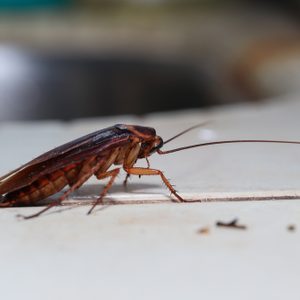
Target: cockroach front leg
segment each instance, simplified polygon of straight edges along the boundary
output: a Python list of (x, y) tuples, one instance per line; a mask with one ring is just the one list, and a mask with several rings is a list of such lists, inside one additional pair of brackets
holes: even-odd
[(113, 183), (115, 179), (119, 173), (120, 172), (120, 168), (117, 168), (112, 170), (98, 175), (96, 174), (97, 179), (103, 179), (109, 177), (111, 177), (109, 181), (103, 189), (101, 194), (99, 198), (95, 201), (91, 208), (88, 212), (87, 214), (91, 214), (91, 213), (95, 207), (103, 202), (103, 199), (113, 184)]
[(162, 171), (156, 169), (146, 168), (137, 167), (134, 167), (130, 168), (124, 168), (124, 169), (128, 174), (133, 175), (143, 176), (146, 175), (159, 175), (166, 186), (175, 197), (177, 198), (178, 202), (187, 202), (189, 201), (185, 200), (178, 194), (169, 181), (164, 175)]

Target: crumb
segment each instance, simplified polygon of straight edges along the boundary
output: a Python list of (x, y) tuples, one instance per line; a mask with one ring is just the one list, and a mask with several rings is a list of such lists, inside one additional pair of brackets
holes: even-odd
[(294, 232), (296, 230), (296, 226), (292, 224), (291, 224), (287, 226), (287, 230), (291, 232)]
[(203, 227), (197, 230), (198, 235), (199, 234), (209, 234), (210, 230), (209, 227)]
[(244, 225), (237, 224), (238, 220), (239, 219), (235, 219), (227, 223), (226, 222), (218, 221), (216, 222), (216, 226), (221, 227), (225, 227), (238, 229), (242, 229), (244, 230), (248, 228)]

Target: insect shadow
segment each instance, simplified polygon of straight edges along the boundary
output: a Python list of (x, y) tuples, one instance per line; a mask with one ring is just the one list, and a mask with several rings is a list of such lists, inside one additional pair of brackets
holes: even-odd
[[(69, 196), (67, 200), (61, 204), (66, 207), (70, 203), (74, 204), (73, 199), (81, 205), (90, 205), (92, 201), (98, 198), (102, 190), (103, 186), (102, 184), (88, 184), (81, 187), (77, 190), (73, 192), (71, 196)], [(161, 184), (144, 183), (140, 183), (136, 182), (137, 183), (129, 183), (125, 186), (121, 183), (117, 183), (111, 188), (109, 193), (106, 198), (110, 198), (108, 195), (118, 193), (134, 193), (138, 194), (142, 192), (147, 195), (147, 190), (161, 187)], [(64, 190), (55, 195), (56, 196), (51, 196), (31, 206), (33, 207), (38, 206), (43, 206), (52, 203), (56, 199), (57, 195), (63, 194)], [(104, 201), (106, 204), (110, 204), (109, 200), (105, 201), (105, 198)], [(152, 191), (148, 194), (156, 194), (156, 193)], [(160, 194), (159, 191), (157, 194)]]
[[(109, 198), (109, 194), (122, 193), (122, 192), (129, 193), (138, 193), (143, 192), (143, 194), (147, 194), (147, 190), (155, 188), (161, 187), (161, 184), (144, 183), (140, 183), (136, 182), (137, 183), (129, 183), (125, 186), (121, 183), (117, 183), (113, 186), (111, 187), (110, 192), (108, 195), (108, 199)], [(83, 186), (72, 194), (72, 198), (77, 200), (77, 198), (82, 199), (89, 199), (94, 200), (99, 197), (99, 193), (100, 194), (102, 189), (102, 185), (96, 184), (88, 184), (84, 186)], [(153, 192), (150, 193), (153, 194)]]
[[(63, 202), (61, 206), (57, 210), (49, 212), (48, 214), (53, 214), (71, 210), (76, 208), (82, 206), (90, 205), (94, 200), (98, 198), (102, 188), (102, 184), (88, 184), (73, 192), (66, 202)], [(143, 192), (144, 195), (148, 193), (144, 190), (156, 188), (161, 186), (160, 184), (138, 183), (130, 183), (125, 186), (121, 183), (113, 186), (111, 190), (110, 189), (111, 194), (119, 193), (123, 192), (130, 193), (138, 193)], [(101, 211), (110, 207), (116, 204), (120, 204), (121, 203), (111, 200), (106, 199), (102, 206), (94, 211)], [(41, 201), (32, 206), (32, 207), (48, 205), (54, 201), (55, 197), (49, 197)], [(63, 191), (57, 194), (63, 194)], [(108, 194), (106, 198), (110, 198)], [(150, 194), (154, 194), (152, 191)]]

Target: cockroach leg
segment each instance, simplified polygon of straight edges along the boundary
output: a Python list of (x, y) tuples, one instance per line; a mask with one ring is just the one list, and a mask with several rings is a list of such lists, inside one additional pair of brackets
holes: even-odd
[(95, 173), (96, 173), (102, 163), (102, 161), (100, 161), (86, 173), (79, 178), (78, 179), (69, 189), (65, 191), (63, 195), (57, 200), (51, 203), (43, 209), (36, 213), (28, 216), (18, 215), (18, 217), (22, 217), (24, 219), (29, 219), (34, 218), (39, 216), (53, 207), (56, 206), (60, 205), (68, 196), (69, 195), (77, 189)]
[(1, 203), (0, 201), (0, 208), (2, 208), (13, 207), (16, 201), (12, 200), (8, 201), (6, 201)]
[(148, 157), (145, 157), (147, 164), (147, 168), (150, 169), (150, 163)]
[(123, 186), (126, 187), (127, 185), (128, 179), (130, 178), (130, 174), (127, 173), (125, 178), (123, 182)]
[(131, 168), (125, 168), (125, 170), (128, 174), (132, 175), (136, 175), (140, 176), (145, 175), (159, 175), (166, 186), (175, 197), (177, 198), (178, 202), (187, 202), (189, 201), (185, 200), (178, 194), (169, 181), (164, 175), (162, 171), (155, 169), (145, 168), (137, 167), (133, 167)]
[(91, 214), (94, 208), (98, 205), (102, 203), (103, 201), (104, 196), (105, 196), (111, 187), (115, 179), (119, 173), (120, 172), (120, 168), (117, 168), (110, 171), (104, 173), (97, 177), (99, 179), (103, 179), (107, 177), (111, 177), (109, 181), (103, 189), (101, 194), (99, 198), (95, 201), (91, 208), (88, 212), (87, 215)]

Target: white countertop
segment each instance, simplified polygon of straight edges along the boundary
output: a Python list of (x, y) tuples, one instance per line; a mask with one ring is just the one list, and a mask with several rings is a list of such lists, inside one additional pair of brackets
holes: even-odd
[[(210, 147), (185, 151), (163, 156), (153, 155), (150, 160), (151, 166), (163, 170), (181, 195), (187, 199), (202, 200), (202, 203), (175, 204), (170, 201), (169, 194), (157, 177), (131, 178), (127, 191), (122, 187), (123, 173), (106, 199), (107, 205), (98, 208), (92, 216), (85, 216), (89, 206), (67, 206), (57, 208), (38, 218), (22, 222), (14, 216), (19, 213), (30, 214), (40, 208), (19, 208), (1, 209), (0, 222), (2, 226), (0, 277), (2, 299), (191, 299), (298, 299), (300, 290), (298, 282), (300, 262), (299, 256), (300, 244), (299, 234), (300, 200), (300, 145), (250, 144), (235, 144)], [(181, 130), (204, 120), (211, 120), (207, 126), (195, 130), (167, 145), (166, 149), (204, 141), (226, 139), (283, 139), (300, 140), (300, 103), (295, 95), (277, 102), (255, 105), (241, 105), (214, 109), (207, 111), (194, 111), (149, 115), (142, 119), (128, 116), (89, 120), (81, 120), (70, 123), (49, 122), (29, 123), (8, 123), (0, 125), (1, 153), (1, 174), (5, 173), (53, 147), (95, 130), (118, 123), (129, 123), (153, 126), (162, 137), (167, 139)], [(65, 203), (79, 202), (88, 204), (100, 191), (102, 185), (93, 179)], [(216, 221), (229, 221), (238, 217), (239, 223), (247, 225), (246, 230), (215, 227)], [(199, 234), (198, 229), (209, 227), (209, 234)], [(111, 205), (110, 200), (123, 201), (124, 205)], [(291, 223), (297, 227), (294, 232), (286, 230)]]

